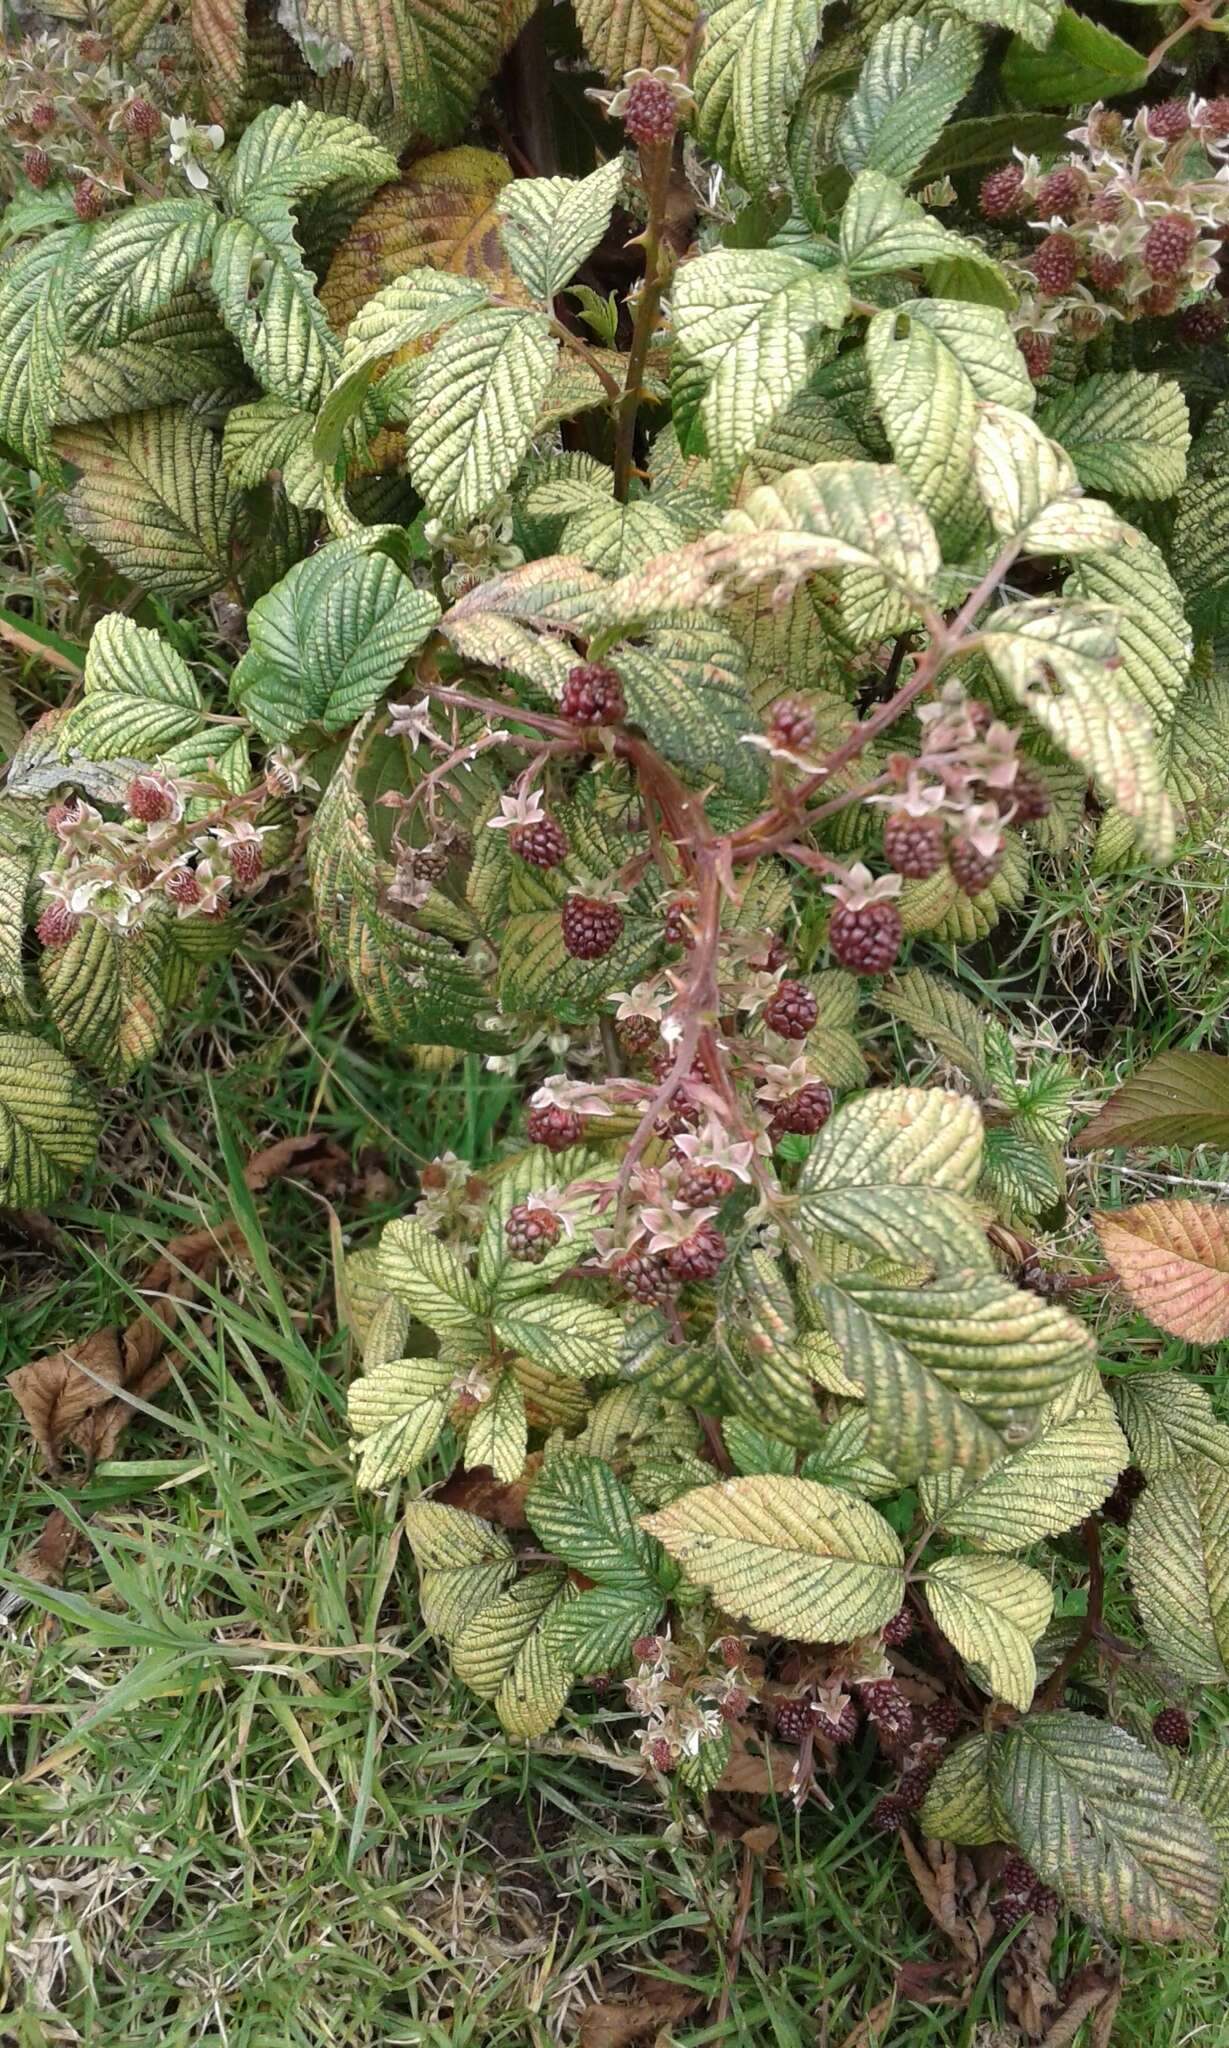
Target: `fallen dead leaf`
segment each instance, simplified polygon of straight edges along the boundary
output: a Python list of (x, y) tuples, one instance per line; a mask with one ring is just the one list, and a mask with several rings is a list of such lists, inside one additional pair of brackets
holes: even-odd
[(432, 1498), (446, 1505), (462, 1509), (507, 1529), (518, 1530), (528, 1526), (525, 1511), (525, 1501), (542, 1460), (542, 1453), (533, 1453), (528, 1457), (521, 1478), (510, 1483), (497, 1480), (489, 1468), (480, 1467), (468, 1472), (456, 1470)]
[(1040, 2043), (1040, 2048), (1069, 2048), (1085, 2021), (1090, 2021), (1087, 2048), (1110, 2048), (1112, 2032), (1122, 1993), (1121, 1976), (1101, 1965), (1090, 1964), (1073, 1976), (1064, 1987), (1062, 2009), (1053, 2021)]
[(645, 1988), (642, 1994), (629, 2000), (615, 2002), (601, 2001), (587, 2007), (581, 2019), (578, 2034), (579, 2048), (636, 2048), (636, 2044), (652, 2040), (661, 2030), (690, 2016), (704, 2003), (701, 1994), (682, 1985), (662, 1980), (642, 1979)]
[(974, 1903), (975, 1875), (967, 1859), (961, 1859), (954, 1845), (926, 1839), (920, 1849), (903, 1828), (899, 1840), (915, 1884), (931, 1916), (972, 1973), (979, 1963), (982, 1947), (976, 1924)]
[(798, 1757), (797, 1751), (766, 1743), (760, 1752), (736, 1746), (732, 1749), (714, 1789), (719, 1792), (765, 1796), (770, 1793), (787, 1794), (791, 1789)]

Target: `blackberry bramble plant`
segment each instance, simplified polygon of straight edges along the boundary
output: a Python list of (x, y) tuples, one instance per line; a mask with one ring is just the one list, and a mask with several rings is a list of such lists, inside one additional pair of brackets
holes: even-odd
[[(260, 879), (269, 858), (251, 791), (288, 761), (315, 805), (305, 859), (320, 940), (385, 1040), (467, 1051), (518, 1082), (524, 1115), (489, 1171), (435, 1161), (413, 1206), (350, 1261), (346, 1289), (363, 1359), (349, 1396), (360, 1486), (404, 1488), (426, 1622), (513, 1738), (542, 1737), (578, 1686), (624, 1684), (646, 1770), (709, 1792), (751, 1754), (801, 1802), (856, 1739), (883, 1780), (874, 1821), (1009, 1855), (984, 1940), (1065, 1906), (1125, 1938), (1206, 1938), (1220, 1897), (1224, 1778), (1199, 1726), (1204, 1690), (1226, 1682), (1225, 1432), (1200, 1384), (1149, 1370), (1102, 1379), (1091, 1324), (1072, 1309), (1111, 1276), (1053, 1272), (1035, 1244), (1065, 1221), (1077, 1073), (1057, 1034), (974, 1001), (1047, 863), (1163, 870), (1229, 792), (1224, 364), (1218, 322), (1223, 191), (1218, 98), (1143, 91), (1183, 38), (1145, 49), (1043, 4), (1006, 40), (957, 7), (878, 24), (854, 7), (835, 38), (807, 0), (719, 0), (703, 23), (576, 8), (605, 146), (561, 175), (455, 143), (509, 36), (505, 9), (470, 9), (473, 76), (429, 3), (321, 8), (301, 96), (221, 126), (216, 62), (202, 98), (169, 114), (164, 176), (114, 177), (100, 218), (60, 188), (31, 106), (25, 184), (0, 288), (0, 437), (68, 493), (73, 522), (121, 574), (167, 601), (209, 600), (234, 633), (205, 694), (128, 622), (97, 627), (80, 697), (48, 736), (49, 794), (124, 767), (106, 877), (76, 836), (38, 905), (39, 941), (53, 957), (85, 910), (160, 888), (175, 916)], [(1200, 1343), (1224, 1338), (1219, 1223), (1098, 1219), (1112, 1270), (1166, 1329), (1194, 1269)], [(1141, 1626), (1110, 1627), (1105, 1588), (1126, 1539)], [(228, 797), (184, 786), (238, 750)], [(1081, 107), (1052, 111), (1074, 42)]]

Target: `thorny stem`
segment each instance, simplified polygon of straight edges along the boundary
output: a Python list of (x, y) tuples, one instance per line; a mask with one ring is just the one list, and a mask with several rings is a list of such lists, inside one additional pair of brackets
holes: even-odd
[(617, 379), (606, 367), (590, 346), (557, 318), (551, 317), (551, 328), (556, 337), (590, 368), (601, 384), (608, 400), (613, 405), (619, 403), (622, 397), (622, 390)]
[(1192, 31), (1210, 25), (1219, 10), (1215, 0), (1209, 5), (1189, 4), (1189, 0), (1182, 0), (1186, 10), (1184, 19), (1153, 48), (1147, 59), (1147, 76), (1151, 77), (1168, 55), (1171, 49)]
[(1105, 1579), (1100, 1544), (1100, 1526), (1095, 1515), (1083, 1521), (1080, 1530), (1089, 1570), (1087, 1608), (1076, 1637), (1034, 1701), (1034, 1711), (1045, 1712), (1061, 1705), (1068, 1679), (1085, 1652), (1098, 1637), (1102, 1626)]
[(662, 294), (670, 273), (671, 259), (663, 234), (673, 151), (670, 141), (641, 147), (640, 160), (647, 201), (647, 223), (640, 240), (644, 250), (644, 277), (637, 303), (624, 387), (617, 418), (613, 479), (614, 496), (620, 502), (626, 502), (632, 474), (636, 425), (649, 349), (656, 326)]

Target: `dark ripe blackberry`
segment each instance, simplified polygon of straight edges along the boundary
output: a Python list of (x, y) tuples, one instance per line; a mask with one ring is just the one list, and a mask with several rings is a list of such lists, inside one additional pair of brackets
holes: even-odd
[(561, 1233), (560, 1218), (550, 1211), (527, 1202), (516, 1204), (510, 1211), (504, 1227), (510, 1257), (519, 1262), (538, 1264), (558, 1241)]
[(1199, 230), (1191, 219), (1176, 213), (1168, 213), (1153, 221), (1146, 234), (1141, 254), (1144, 267), (1157, 282), (1166, 282), (1176, 278), (1185, 269)]
[(22, 162), (23, 171), (27, 179), (35, 189), (44, 189), (50, 182), (53, 175), (53, 164), (46, 152), (40, 148), (31, 148), (25, 152)]
[(1152, 1733), (1155, 1740), (1163, 1746), (1185, 1749), (1189, 1744), (1190, 1730), (1189, 1719), (1185, 1711), (1177, 1706), (1169, 1706), (1158, 1713), (1152, 1724)]
[(28, 124), (38, 134), (48, 133), (55, 126), (57, 117), (54, 104), (47, 100), (39, 100), (31, 108), (28, 115)]
[(881, 1634), (884, 1644), (889, 1647), (901, 1647), (908, 1641), (914, 1631), (914, 1618), (909, 1607), (905, 1605), (882, 1627)]
[(682, 1242), (671, 1247), (666, 1256), (670, 1271), (680, 1281), (703, 1280), (713, 1278), (726, 1257), (726, 1240), (711, 1222), (705, 1222)]
[(1051, 365), (1053, 354), (1053, 345), (1050, 337), (1042, 334), (1025, 332), (1016, 335), (1016, 342), (1024, 361), (1031, 380), (1035, 382), (1045, 375)]
[(1078, 246), (1071, 236), (1059, 230), (1046, 236), (1032, 257), (1032, 269), (1039, 292), (1046, 296), (1058, 296), (1068, 290), (1074, 282), (1079, 271), (1080, 255)]
[(889, 813), (884, 825), (883, 842), (884, 857), (891, 868), (903, 876), (915, 879), (925, 879), (937, 872), (943, 862), (946, 832), (943, 821), (935, 815), (915, 817), (906, 812)]
[(38, 918), (35, 929), (38, 940), (47, 949), (65, 944), (73, 937), (81, 922), (80, 917), (71, 911), (66, 903), (57, 900), (48, 904)]
[(654, 1634), (645, 1633), (637, 1637), (631, 1645), (631, 1653), (634, 1660), (641, 1664), (655, 1661), (659, 1647), (659, 1638)]
[(160, 133), (162, 123), (159, 111), (147, 100), (139, 96), (129, 102), (123, 113), (124, 124), (129, 133), (137, 137), (149, 139)]
[(1145, 1473), (1137, 1467), (1128, 1466), (1119, 1476), (1113, 1489), (1101, 1508), (1102, 1517), (1122, 1527), (1128, 1526), (1135, 1503), (1146, 1489), (1147, 1481)]
[(1032, 1888), (1028, 1896), (1028, 1905), (1035, 1915), (1051, 1918), (1056, 1918), (1061, 1908), (1061, 1901), (1057, 1892), (1039, 1881)]
[(259, 841), (245, 839), (235, 842), (228, 850), (228, 864), (233, 881), (241, 886), (250, 887), (262, 876), (264, 866), (263, 855)]
[(73, 188), (73, 207), (78, 218), (84, 222), (93, 221), (101, 216), (105, 207), (105, 197), (101, 188), (92, 179), (84, 178)]
[(881, 900), (857, 905), (840, 903), (833, 909), (828, 928), (829, 950), (838, 965), (862, 974), (877, 974), (886, 971), (896, 961), (904, 933), (899, 911), (892, 901)]
[(886, 1794), (879, 1798), (871, 1813), (871, 1825), (878, 1832), (886, 1833), (899, 1831), (904, 1824), (909, 1810), (897, 1794)]
[(1104, 251), (1094, 251), (1088, 258), (1086, 269), (1089, 281), (1097, 291), (1108, 294), (1118, 291), (1127, 276), (1127, 264), (1125, 260), (1114, 256)]
[(1038, 1882), (1037, 1874), (1027, 1860), (1014, 1851), (1005, 1858), (998, 1875), (998, 1884), (1003, 1893), (1027, 1896)]
[(1083, 193), (1083, 182), (1073, 165), (1060, 165), (1051, 170), (1041, 182), (1034, 201), (1037, 218), (1047, 220), (1056, 217), (1069, 220), (1078, 209)]
[(800, 1040), (806, 1037), (816, 1022), (818, 1015), (818, 1002), (812, 992), (802, 983), (788, 979), (782, 981), (765, 1007), (763, 1015), (766, 1026), (781, 1036), (793, 1040)]
[(979, 194), (979, 207), (984, 217), (992, 220), (1010, 217), (1020, 211), (1022, 195), (1023, 171), (1019, 163), (1011, 162), (988, 173), (981, 183)]
[(860, 1727), (860, 1716), (855, 1702), (850, 1698), (843, 1705), (836, 1720), (832, 1721), (821, 1713), (817, 1721), (817, 1730), (822, 1739), (838, 1745), (849, 1743), (855, 1739)]
[(769, 736), (777, 745), (798, 753), (806, 753), (814, 742), (816, 735), (816, 724), (813, 710), (804, 700), (796, 696), (785, 696), (772, 707), (768, 730)]
[(716, 1164), (698, 1164), (688, 1163), (681, 1174), (676, 1190), (678, 1200), (685, 1206), (691, 1208), (714, 1206), (725, 1200), (736, 1185), (735, 1177), (728, 1169)]
[(678, 103), (668, 85), (652, 76), (636, 79), (629, 89), (623, 115), (624, 126), (629, 138), (639, 146), (661, 145), (669, 141), (675, 133), (678, 119)]
[(800, 1742), (805, 1733), (816, 1726), (816, 1717), (812, 1702), (806, 1698), (782, 1700), (777, 1706), (775, 1712), (775, 1732), (782, 1741), (793, 1743)]
[(1017, 762), (1017, 772), (1009, 793), (1016, 819), (1021, 822), (1034, 822), (1045, 818), (1050, 812), (1052, 801), (1049, 785), (1042, 771), (1031, 761), (1021, 758)]
[(564, 717), (583, 725), (601, 725), (618, 723), (624, 718), (626, 711), (622, 682), (617, 670), (603, 662), (586, 662), (572, 667), (567, 674), (560, 702), (560, 710)]
[(652, 1018), (641, 1016), (633, 1016), (617, 1021), (616, 1032), (619, 1042), (625, 1053), (632, 1057), (641, 1057), (659, 1044), (660, 1036), (659, 1027)]
[(535, 823), (516, 825), (510, 828), (508, 836), (511, 849), (520, 859), (539, 869), (549, 869), (555, 867), (566, 857), (569, 847), (567, 835), (554, 818), (546, 816)]
[(989, 855), (981, 854), (971, 841), (961, 835), (955, 835), (950, 843), (947, 856), (950, 872), (963, 893), (972, 898), (980, 894), (989, 886), (1001, 864), (1002, 848)]
[(575, 1112), (553, 1104), (543, 1104), (529, 1109), (526, 1126), (527, 1135), (531, 1143), (539, 1144), (558, 1154), (576, 1144), (584, 1133), (582, 1119)]
[(1219, 341), (1224, 333), (1226, 317), (1224, 302), (1217, 297), (1205, 297), (1182, 311), (1177, 324), (1177, 337), (1188, 346), (1210, 346)]
[(793, 1094), (780, 1100), (774, 1105), (770, 1128), (774, 1136), (787, 1133), (812, 1136), (824, 1125), (832, 1113), (833, 1097), (831, 1089), (822, 1081), (811, 1081)]
[(663, 936), (666, 944), (688, 946), (693, 943), (694, 935), (692, 924), (697, 907), (695, 896), (683, 894), (670, 901), (666, 909), (663, 926)]
[(908, 1812), (917, 1812), (924, 1802), (933, 1773), (920, 1763), (901, 1774), (896, 1789), (896, 1796)]
[(178, 906), (191, 906), (199, 902), (202, 892), (194, 872), (186, 867), (178, 866), (171, 869), (165, 879), (163, 885), (166, 896)]
[(913, 1709), (894, 1680), (876, 1680), (862, 1688), (862, 1703), (867, 1718), (884, 1747), (901, 1749), (909, 1742), (914, 1730)]
[(1187, 103), (1183, 99), (1172, 98), (1148, 108), (1146, 118), (1146, 126), (1149, 136), (1164, 141), (1174, 141), (1187, 133), (1190, 125)]
[(927, 1731), (946, 1740), (955, 1735), (963, 1724), (963, 1716), (957, 1702), (952, 1698), (945, 1696), (930, 1703), (925, 1709), (924, 1718)]
[(1020, 1893), (1004, 1893), (992, 1902), (990, 1910), (999, 1934), (1004, 1935), (1016, 1928), (1022, 1920), (1027, 1919), (1031, 1910), (1028, 1896)]
[(574, 892), (565, 898), (561, 914), (561, 930), (565, 949), (573, 957), (588, 960), (600, 958), (609, 952), (621, 935), (624, 920), (622, 910), (612, 902)]
[(659, 1306), (672, 1302), (679, 1290), (680, 1282), (674, 1275), (662, 1254), (634, 1251), (627, 1251), (617, 1256), (608, 1267), (609, 1274), (628, 1296), (642, 1305)]

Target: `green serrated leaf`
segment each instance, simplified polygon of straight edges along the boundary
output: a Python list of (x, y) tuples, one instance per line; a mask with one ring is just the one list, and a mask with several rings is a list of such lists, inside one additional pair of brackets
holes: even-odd
[(952, 1556), (938, 1560), (926, 1574), (926, 1597), (936, 1623), (966, 1661), (985, 1669), (993, 1695), (1027, 1713), (1038, 1681), (1032, 1648), (1050, 1619), (1054, 1596), (1049, 1581), (1038, 1571), (1010, 1559)]
[(521, 178), (503, 187), (497, 202), (504, 247), (518, 276), (535, 298), (549, 305), (605, 235), (623, 178), (623, 159), (617, 156), (585, 178)]
[(1118, 614), (1117, 649), (1120, 666), (1115, 672), (1116, 684), (1145, 710), (1158, 733), (1165, 736), (1172, 726), (1189, 676), (1193, 638), (1184, 613), (1182, 596), (1158, 547), (1131, 528), (1125, 528), (1123, 544), (1112, 553), (1089, 553), (1074, 564), (1064, 592), (1095, 604), (1112, 606)]
[(636, 1638), (652, 1631), (661, 1614), (664, 1599), (656, 1587), (647, 1584), (629, 1587), (598, 1585), (555, 1609), (549, 1624), (549, 1642), (560, 1663), (571, 1675), (584, 1676), (625, 1666)]
[(47, 1009), (67, 1049), (111, 1083), (128, 1078), (153, 1056), (161, 1042), (169, 1015), (163, 980), (168, 937), (168, 919), (149, 918), (144, 925), (130, 932), (113, 931), (95, 916), (86, 916), (66, 944), (42, 951), (39, 968)]
[(1148, 71), (1147, 57), (1103, 25), (1062, 6), (1044, 43), (1039, 42), (1040, 21), (1030, 25), (1030, 33), (1014, 37), (1001, 66), (1001, 82), (1013, 99), (1026, 107), (1060, 105), (1065, 108), (1131, 92), (1144, 84)]
[(81, 266), (73, 290), (68, 326), (72, 341), (101, 349), (118, 343), (162, 310), (187, 286), (208, 253), (219, 217), (213, 206), (200, 197), (167, 198), (131, 208), (104, 221), (90, 242), (88, 262)]
[(1224, 1684), (1229, 1677), (1229, 1492), (1225, 1463), (1196, 1458), (1150, 1475), (1147, 1489), (1133, 1509), (1128, 1536), (1132, 1587), (1150, 1641), (1166, 1662), (1193, 1683)]
[(927, 1837), (973, 1846), (985, 1845), (1001, 1839), (1002, 1829), (996, 1808), (994, 1785), (995, 1754), (999, 1737), (991, 1732), (979, 1732), (956, 1744), (948, 1751), (931, 1781), (918, 1819)]
[(638, 1525), (635, 1499), (601, 1458), (564, 1454), (548, 1458), (525, 1501), (526, 1517), (542, 1545), (565, 1564), (602, 1586), (644, 1593), (647, 1585), (656, 1586), (664, 1564), (658, 1544)]
[(57, 454), (81, 473), (66, 502), (70, 518), (77, 531), (137, 587), (182, 599), (222, 586), (230, 574), (228, 547), (236, 506), (220, 460), (220, 443), (196, 414), (180, 407), (166, 406), (113, 418), (102, 423), (58, 429), (55, 439)]
[(491, 1392), (472, 1417), (465, 1438), (465, 1468), (489, 1467), (497, 1479), (509, 1483), (519, 1478), (524, 1468), (527, 1446), (527, 1426), (524, 1396), (514, 1371), (506, 1368), (498, 1377)]
[(878, 1627), (899, 1609), (904, 1591), (903, 1550), (894, 1532), (875, 1511), (849, 1494), (802, 1478), (762, 1475), (729, 1480), (694, 1491), (643, 1521), (693, 1581), (706, 1587), (725, 1610), (761, 1628), (799, 1639), (845, 1641)]
[(449, 1413), (449, 1388), (456, 1372), (452, 1361), (435, 1357), (411, 1357), (384, 1361), (351, 1382), (348, 1395), (349, 1423), (359, 1461), (355, 1483), (362, 1489), (375, 1489), (412, 1472), (435, 1449)]
[(762, 758), (744, 740), (759, 728), (750, 708), (744, 648), (727, 625), (696, 614), (683, 615), (659, 625), (637, 641), (620, 647), (615, 656), (623, 680), (629, 716), (642, 727), (651, 743), (699, 787), (717, 782), (733, 796), (754, 800), (765, 784)]
[(574, 1380), (615, 1375), (621, 1330), (620, 1316), (583, 1294), (561, 1291), (498, 1304), (495, 1311), (495, 1333), (503, 1344), (554, 1372)]
[(1132, 1372), (1114, 1380), (1114, 1395), (1134, 1463), (1150, 1477), (1184, 1466), (1192, 1460), (1209, 1461), (1229, 1470), (1229, 1428), (1217, 1419), (1207, 1390), (1194, 1379), (1172, 1372)]
[(842, 1238), (867, 1253), (924, 1261), (940, 1271), (953, 1267), (973, 1269), (990, 1263), (981, 1223), (968, 1203), (981, 1171), (982, 1131), (980, 1115), (974, 1102), (939, 1089), (876, 1089), (842, 1104), (817, 1138), (798, 1178), (799, 1220), (808, 1231)]
[(1188, 408), (1180, 386), (1171, 379), (1135, 371), (1093, 375), (1047, 402), (1038, 421), (1046, 434), (1061, 444), (1073, 462), (1082, 484), (1091, 491), (1150, 501), (1172, 496), (1184, 482), (1190, 437)]
[(424, 1626), (450, 1644), (462, 1638), (470, 1621), (506, 1587), (516, 1568), (511, 1543), (502, 1530), (470, 1513), (419, 1498), (407, 1504), (403, 1521), (420, 1573), (420, 1602)]
[(84, 694), (61, 727), (61, 747), (76, 749), (95, 760), (126, 756), (149, 760), (164, 755), (173, 744), (196, 735), (203, 726), (204, 699), (185, 662), (156, 632), (136, 625), (125, 613), (109, 613), (97, 623), (88, 646), (84, 676)]
[(955, 985), (924, 969), (912, 968), (874, 989), (875, 1004), (905, 1024), (966, 1075), (984, 1093), (989, 1081), (985, 1064), (984, 1021), (978, 1009)]
[(868, 167), (903, 181), (909, 179), (939, 136), (980, 68), (983, 41), (977, 32), (948, 20), (935, 21), (904, 16), (885, 24), (874, 37), (854, 95), (847, 105), (836, 138), (840, 159), (851, 174)]
[(946, 228), (880, 170), (864, 169), (857, 174), (841, 216), (840, 237), (841, 253), (852, 279), (859, 280), (919, 266), (925, 268), (950, 260), (958, 260), (996, 280), (1002, 276), (995, 261), (979, 243)]
[(451, 526), (462, 527), (475, 520), (508, 485), (529, 447), (558, 351), (544, 314), (512, 307), (488, 307), (471, 313), (444, 332), (432, 350), (414, 366), (411, 433), (407, 453), (411, 478), (431, 513)]
[(1196, 1808), (1178, 1804), (1169, 1792), (1163, 1762), (1119, 1728), (1074, 1711), (1027, 1716), (1005, 1732), (997, 1745), (995, 1792), (1018, 1847), (1046, 1883), (1057, 1889), (1067, 1904), (1095, 1924), (1127, 1939), (1158, 1941), (1207, 1937), (1219, 1904), (1221, 1873), (1213, 1839)]
[(66, 313), (85, 260), (91, 234), (87, 228), (77, 225), (39, 236), (28, 248), (20, 249), (0, 271), (0, 437), (40, 469), (50, 458), (52, 426), (58, 416), (66, 343)]
[(383, 1285), (416, 1317), (434, 1330), (456, 1330), (469, 1328), (483, 1312), (486, 1297), (476, 1281), (469, 1275), (458, 1256), (429, 1230), (409, 1216), (387, 1223), (380, 1240), (379, 1269)]
[(0, 1203), (7, 1207), (42, 1206), (58, 1197), (93, 1157), (101, 1125), (100, 1115), (80, 1075), (60, 1051), (38, 1039), (24, 1034), (0, 1033)]
[[(1051, 39), (1061, 7), (1061, 0), (951, 0), (957, 12), (976, 22), (982, 22), (993, 28), (1006, 28), (1014, 31), (1025, 42), (1043, 51)], [(1021, 140), (1020, 147), (1031, 146)], [(1010, 119), (1014, 122), (1019, 118), (1013, 114)]]

